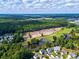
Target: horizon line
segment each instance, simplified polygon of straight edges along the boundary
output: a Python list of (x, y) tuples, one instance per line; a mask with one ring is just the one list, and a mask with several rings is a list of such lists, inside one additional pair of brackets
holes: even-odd
[(79, 13), (0, 13), (1, 16), (1, 14), (4, 15), (8, 15), (6, 14), (15, 15), (19, 14), (17, 15), (22, 14), (79, 14)]

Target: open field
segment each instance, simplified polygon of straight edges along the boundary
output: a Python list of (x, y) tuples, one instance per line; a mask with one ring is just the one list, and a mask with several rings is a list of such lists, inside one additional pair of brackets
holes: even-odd
[[(59, 31), (55, 33), (48, 35), (44, 36), (45, 38), (52, 41), (53, 39), (54, 34), (55, 35), (59, 37), (64, 33), (68, 33), (73, 29), (71, 28), (64, 28)], [(36, 38), (39, 39), (41, 37)]]

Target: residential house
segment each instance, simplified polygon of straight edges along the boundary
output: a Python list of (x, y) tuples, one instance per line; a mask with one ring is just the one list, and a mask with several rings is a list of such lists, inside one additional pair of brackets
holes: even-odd
[(48, 41), (44, 38), (41, 38), (39, 41), (39, 45), (42, 45), (46, 43)]
[(60, 51), (60, 46), (55, 46), (54, 48), (54, 52), (56, 52)]
[(75, 59), (77, 55), (74, 53), (69, 54), (72, 55), (70, 56), (74, 58), (75, 56)]
[(48, 48), (46, 49), (48, 54), (52, 54), (52, 48)]
[(63, 54), (67, 54), (67, 51), (66, 50), (62, 50)]
[(44, 49), (40, 50), (40, 54), (45, 55), (47, 54), (46, 50), (42, 50)]
[(79, 56), (76, 58), (79, 59)]
[(66, 34), (65, 37), (66, 40), (69, 40), (71, 36), (70, 34)]
[(56, 56), (55, 59), (60, 59), (59, 56)]

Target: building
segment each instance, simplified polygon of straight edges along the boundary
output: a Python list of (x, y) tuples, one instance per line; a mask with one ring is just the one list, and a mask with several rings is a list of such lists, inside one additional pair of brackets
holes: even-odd
[(55, 59), (60, 59), (59, 56), (56, 56)]
[(40, 50), (40, 54), (44, 55), (47, 54), (46, 50), (42, 50), (44, 49)]
[(44, 38), (41, 38), (39, 41), (39, 45), (42, 45), (46, 43), (48, 41)]
[(62, 50), (63, 54), (67, 54), (67, 51), (66, 50)]
[(12, 41), (14, 39), (14, 35), (12, 34), (7, 34), (0, 36), (0, 42), (4, 41), (4, 40), (8, 42)]
[(73, 57), (77, 58), (75, 57), (77, 56), (74, 52), (70, 54), (71, 56), (71, 57), (75, 58)]
[(52, 54), (52, 48), (48, 48), (46, 49), (48, 54)]
[(54, 49), (55, 53), (56, 52), (60, 51), (60, 46), (55, 46)]

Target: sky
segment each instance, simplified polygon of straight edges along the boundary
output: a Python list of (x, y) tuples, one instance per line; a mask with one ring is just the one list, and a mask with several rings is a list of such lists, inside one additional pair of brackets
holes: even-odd
[(41, 14), (41, 13), (45, 14), (46, 12), (46, 14), (51, 13), (51, 14), (58, 13), (79, 13), (79, 0), (0, 0), (0, 14)]

